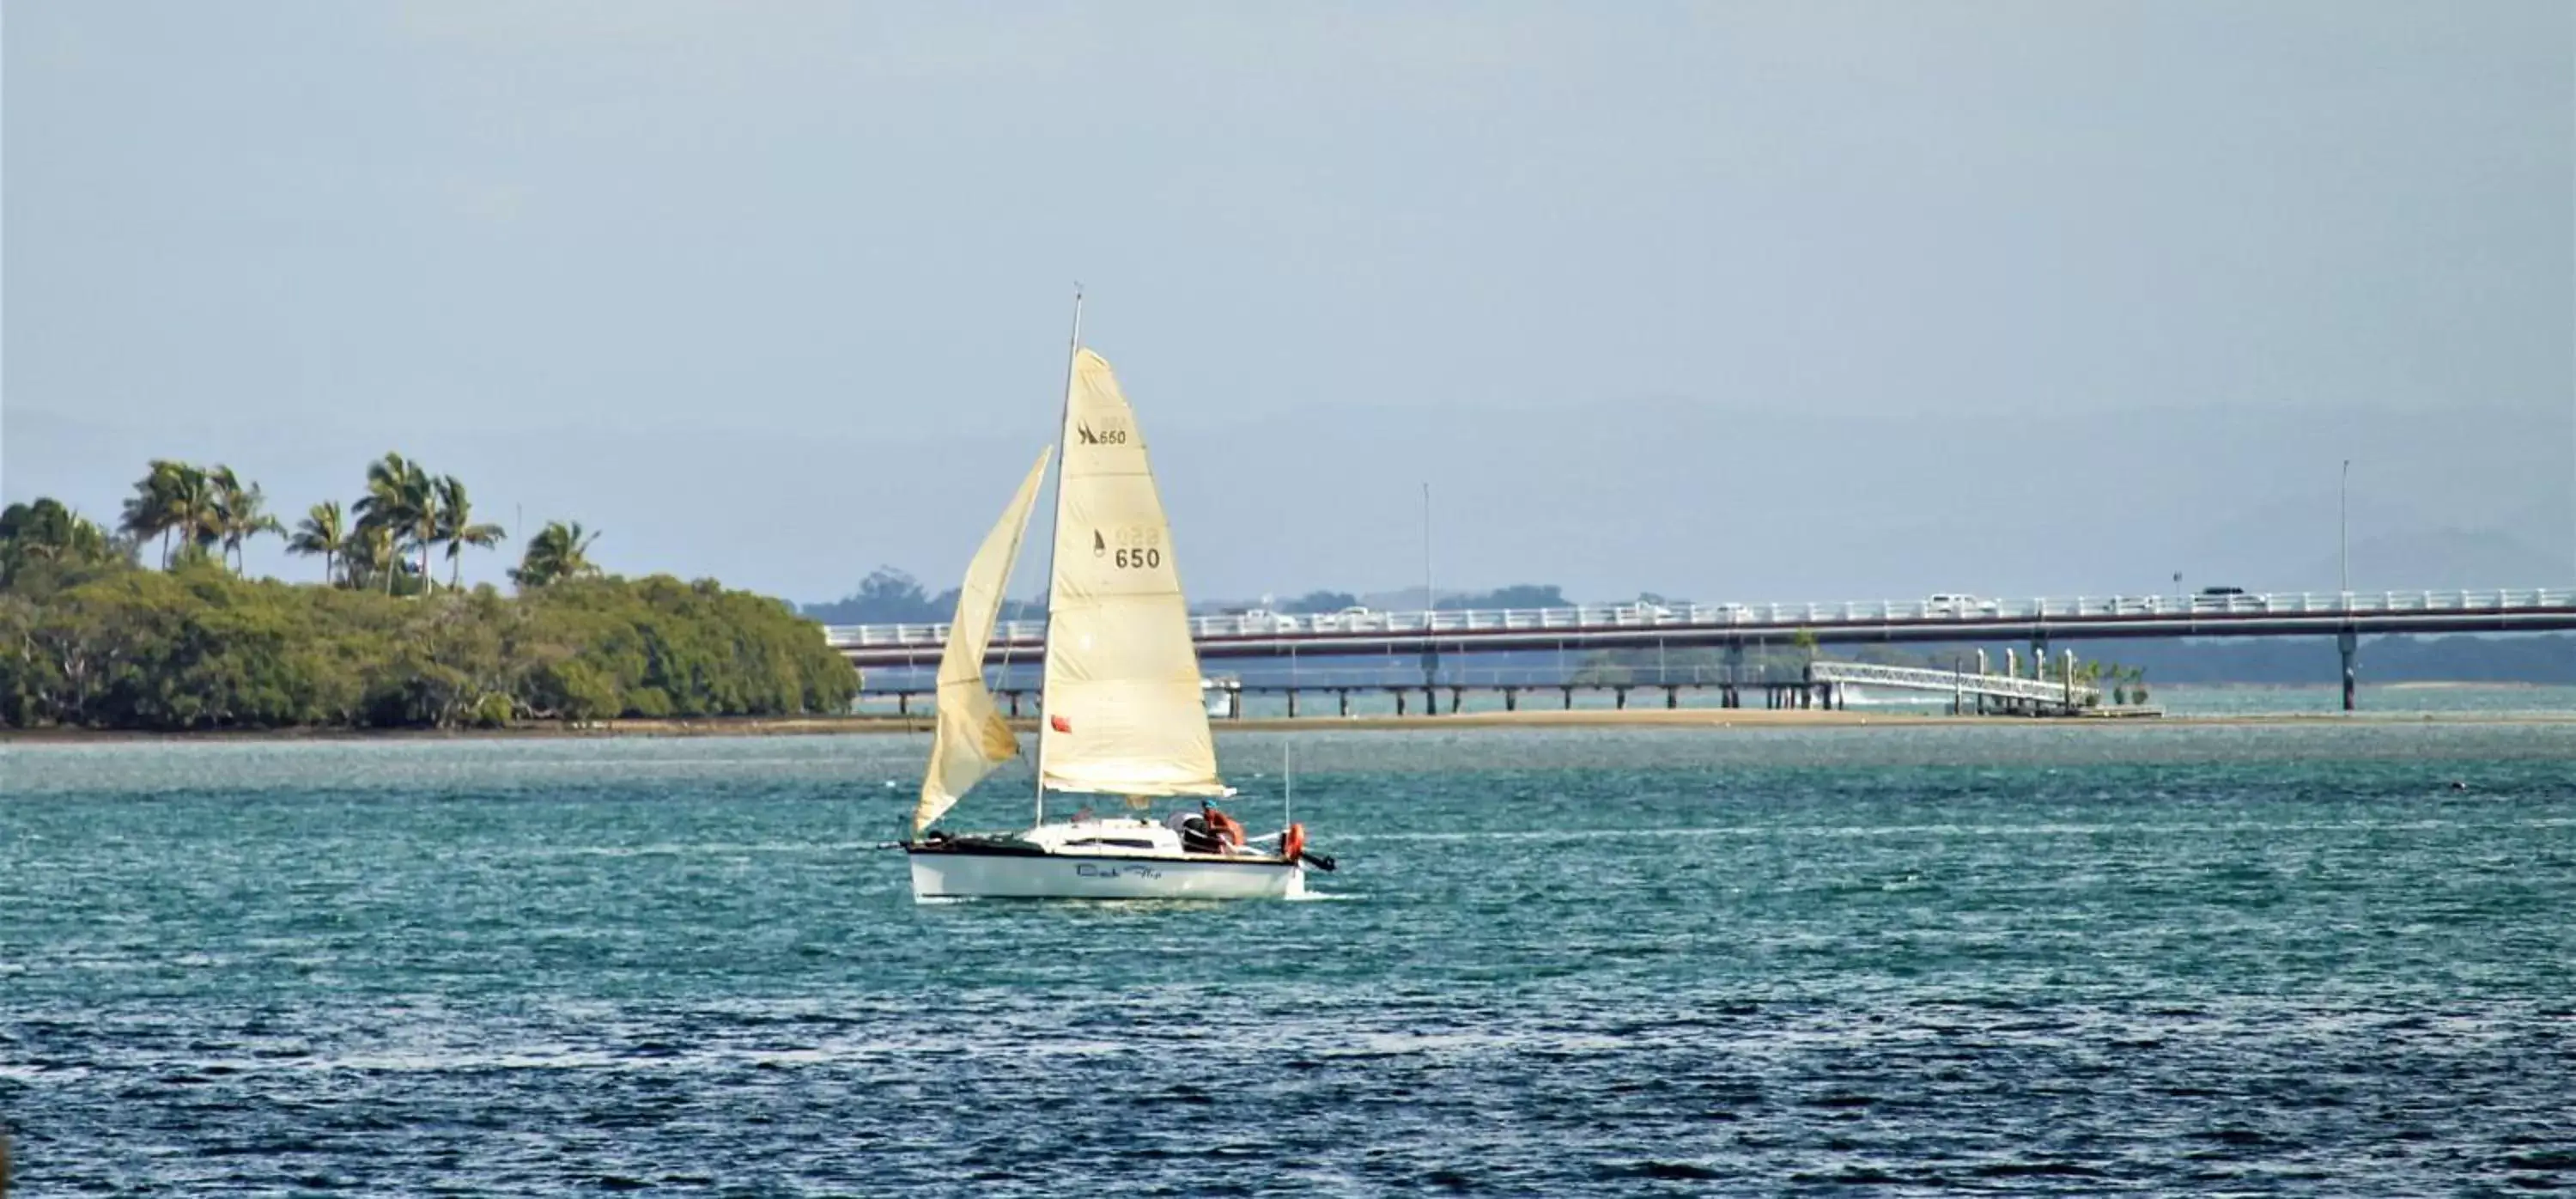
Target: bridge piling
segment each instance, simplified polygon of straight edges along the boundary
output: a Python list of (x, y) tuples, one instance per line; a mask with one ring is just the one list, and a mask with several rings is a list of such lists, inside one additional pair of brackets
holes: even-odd
[(1286, 713), (1288, 718), (1293, 719), (1297, 717), (1297, 689), (1291, 688), (1285, 693), (1286, 699)]
[(2338, 634), (2338, 647), (2341, 660), (2341, 695), (2343, 712), (2357, 711), (2356, 695), (2357, 681), (2357, 633), (2348, 623)]
[(1517, 711), (1517, 705), (1518, 687), (1504, 687), (1503, 692), (1504, 705), (1507, 712)]

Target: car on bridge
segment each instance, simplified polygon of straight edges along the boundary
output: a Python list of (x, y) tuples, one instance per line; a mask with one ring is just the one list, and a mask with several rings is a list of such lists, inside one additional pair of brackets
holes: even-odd
[(1674, 618), (1675, 614), (1672, 609), (1660, 603), (1649, 601), (1638, 601), (1630, 604), (1614, 605), (1610, 609), (1614, 623), (1624, 624), (1633, 623), (1660, 623)]
[(1312, 628), (1317, 631), (1354, 631), (1369, 628), (1377, 620), (1379, 615), (1365, 606), (1353, 605), (1331, 613), (1317, 613), (1310, 617)]
[(1944, 593), (1928, 596), (1924, 603), (1924, 613), (1928, 616), (1962, 617), (1976, 615), (1991, 615), (1999, 612), (1999, 602), (1991, 599), (1981, 599), (1973, 595)]
[(1246, 633), (1297, 632), (1302, 625), (1295, 616), (1272, 612), (1265, 609), (1249, 609), (1236, 615), (1239, 629)]
[(2195, 609), (2214, 609), (2230, 612), (2240, 610), (2240, 605), (2260, 605), (2259, 599), (2249, 596), (2244, 588), (2233, 586), (2212, 586), (2202, 588), (2196, 597), (2191, 598), (2191, 606)]

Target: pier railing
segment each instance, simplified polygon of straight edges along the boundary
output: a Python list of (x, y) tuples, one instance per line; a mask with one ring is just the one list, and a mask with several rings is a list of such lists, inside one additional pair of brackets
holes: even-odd
[[(1643, 603), (1528, 609), (1453, 609), (1428, 612), (1253, 613), (1192, 617), (1193, 637), (1207, 638), (1660, 628), (1680, 629), (1825, 627), (1848, 624), (1904, 624), (1959, 627), (1963, 638), (1974, 638), (1980, 625), (2067, 619), (2379, 616), (2576, 608), (2576, 589), (2531, 589), (2111, 596), (2004, 600), (1962, 596), (1920, 601), (1885, 600), (1806, 603), (1660, 605)], [(939, 646), (947, 639), (947, 623), (829, 626), (827, 642), (841, 648)], [(1044, 644), (1044, 621), (1012, 621), (997, 627), (994, 640), (1000, 646)]]
[(1814, 682), (1853, 686), (1867, 686), (1967, 696), (1978, 695), (2074, 708), (2099, 702), (2099, 687), (2065, 678), (2033, 678), (1860, 663), (1819, 661), (1812, 666), (1810, 676)]

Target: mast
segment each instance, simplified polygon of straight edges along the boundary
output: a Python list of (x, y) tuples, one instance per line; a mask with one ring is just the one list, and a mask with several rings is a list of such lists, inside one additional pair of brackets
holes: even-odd
[[(1068, 359), (1059, 420), (1059, 438), (1054, 456), (1055, 494), (1048, 534), (1048, 579), (1045, 656), (1051, 656), (1054, 648), (1052, 630), (1058, 605), (1054, 594), (1055, 548), (1064, 507), (1063, 468), (1069, 437), (1071, 387), (1080, 347), (1081, 288), (1077, 281), (1068, 349)], [(1044, 823), (1045, 768), (1045, 727), (1040, 727), (1033, 761), (1035, 769), (1034, 801), (1035, 817), (1033, 827)], [(1039, 714), (1043, 720), (1053, 720), (1042, 676)]]

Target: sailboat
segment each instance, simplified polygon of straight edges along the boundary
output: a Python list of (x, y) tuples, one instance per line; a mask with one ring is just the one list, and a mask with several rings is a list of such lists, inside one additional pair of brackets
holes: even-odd
[[(1305, 867), (1332, 868), (1332, 859), (1306, 851), (1303, 826), (1287, 820), (1275, 837), (1248, 837), (1240, 822), (1210, 804), (1235, 793), (1219, 778), (1200, 674), (1168, 526), (1141, 431), (1107, 361), (1081, 345), (1079, 296), (1057, 445), (1042, 453), (969, 565), (941, 659), (933, 747), (905, 848), (917, 901), (969, 898), (1296, 898), (1305, 892)], [(1033, 503), (1052, 455), (1056, 469), (1041, 713), (1035, 756), (1035, 821), (1025, 830), (988, 834), (952, 834), (932, 827), (967, 791), (1020, 749), (983, 679), (983, 658)], [(1087, 797), (1071, 818), (1047, 820), (1049, 793)], [(1163, 821), (1150, 818), (1155, 801), (1185, 801)], [(1138, 814), (1094, 815), (1089, 803), (1106, 802)]]

